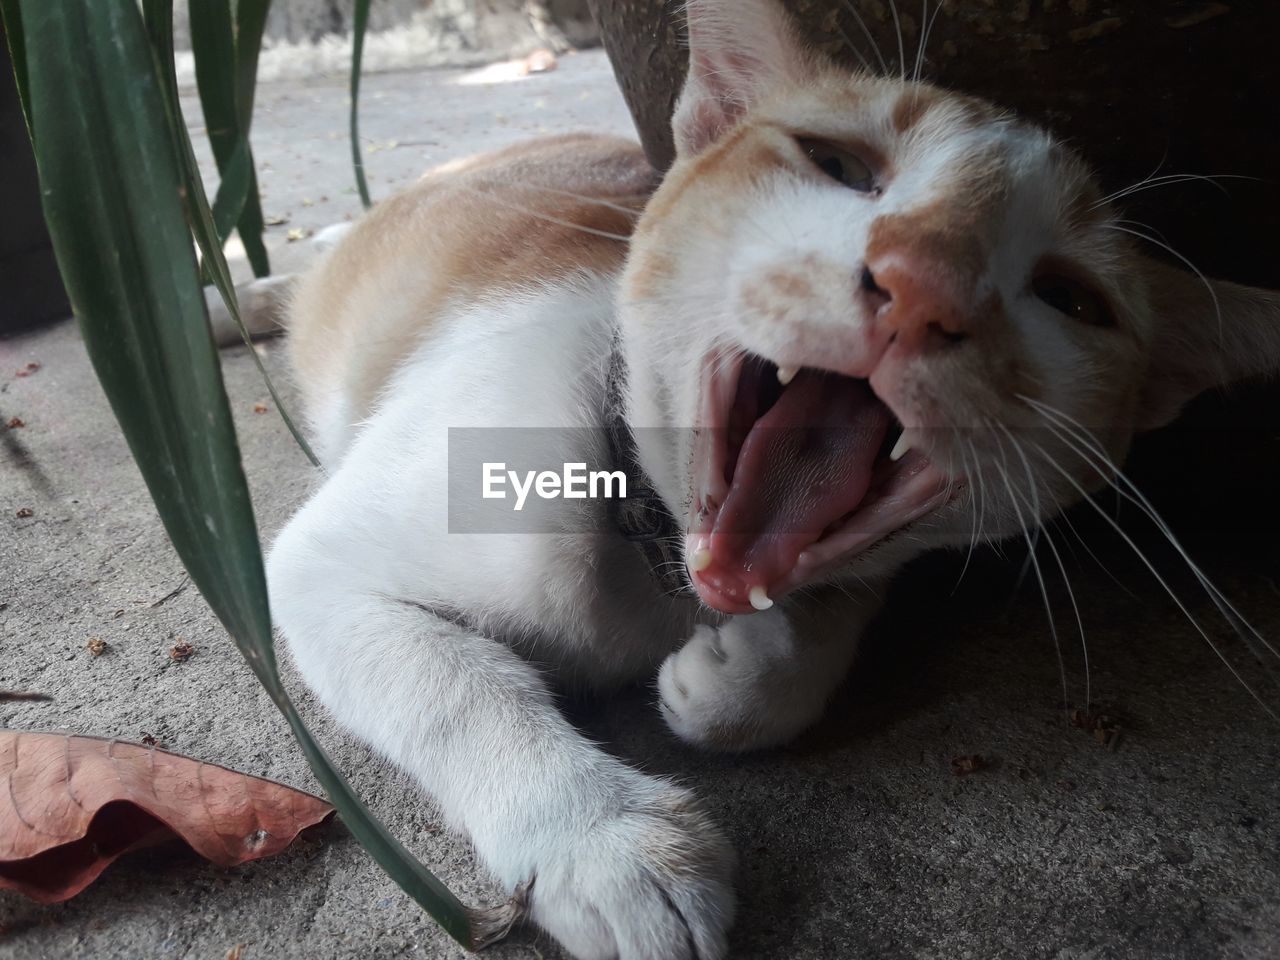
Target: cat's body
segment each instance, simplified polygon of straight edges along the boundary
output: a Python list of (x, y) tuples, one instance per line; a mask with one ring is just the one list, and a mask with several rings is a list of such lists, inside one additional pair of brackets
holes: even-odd
[[(676, 830), (682, 860), (696, 834), (704, 837), (693, 875), (663, 896), (712, 916), (699, 934), (702, 953), (714, 956), (730, 914), (726, 849), (684, 791), (629, 770), (588, 743), (561, 718), (535, 659), (578, 687), (599, 690), (649, 676), (691, 631), (700, 606), (691, 600), (664, 598), (635, 546), (613, 535), (580, 533), (579, 517), (566, 535), (447, 534), (448, 427), (598, 425), (604, 412), (606, 367), (613, 331), (612, 303), (625, 253), (622, 243), (493, 206), (500, 224), (461, 221), (443, 235), (432, 208), (450, 201), (435, 175), (374, 211), (304, 284), (295, 302), (290, 341), (318, 448), (334, 474), (284, 531), (271, 553), (273, 610), (306, 680), (345, 723), (419, 778), (508, 888), (536, 880), (546, 924), (582, 955), (603, 955), (596, 946), (629, 935), (629, 956), (681, 956), (679, 942), (653, 940), (652, 915), (670, 910), (665, 900), (632, 901), (649, 874), (679, 876), (685, 865), (663, 860), (662, 833)], [(609, 202), (643, 201), (650, 175), (635, 146), (605, 139), (565, 138), (507, 151), (502, 159), (534, 177), (544, 162), (591, 171), (593, 155), (612, 178), (560, 177), (556, 188), (595, 192)], [(503, 191), (524, 208), (630, 230), (628, 217), (525, 187), (508, 188), (485, 177), (481, 189)], [(472, 254), (487, 247), (491, 278), (535, 251), (533, 268), (507, 282), (433, 283), (445, 273), (427, 251)], [(634, 911), (630, 930), (609, 932), (598, 917)], [(364, 299), (411, 289), (399, 311)], [(565, 449), (566, 461), (598, 459), (599, 450)], [(496, 225), (505, 244), (506, 257), (489, 247)], [(366, 240), (381, 252), (367, 259)]]
[[(1214, 307), (1194, 283), (1134, 255), (1080, 163), (1042, 134), (977, 103), (918, 85), (833, 74), (801, 53), (772, 3), (705, 0), (695, 7), (692, 79), (676, 118), (681, 157), (659, 188), (634, 144), (589, 136), (542, 141), (443, 169), (372, 211), (303, 283), (291, 307), (290, 345), (316, 445), (331, 476), (278, 537), (269, 564), (273, 611), (306, 680), (346, 726), (416, 776), (507, 888), (529, 883), (532, 916), (582, 958), (719, 958), (732, 915), (731, 852), (687, 790), (630, 769), (583, 738), (557, 711), (548, 679), (591, 692), (657, 678), (661, 712), (677, 735), (707, 747), (739, 749), (783, 742), (814, 721), (851, 662), (879, 585), (921, 550), (1010, 534), (1045, 518), (1100, 483), (1099, 455), (1122, 456), (1135, 429), (1163, 420), (1204, 385), (1268, 370), (1280, 356), (1274, 297), (1220, 284), (1223, 335), (1204, 332)], [(643, 468), (684, 538), (677, 556), (698, 596), (669, 591), (648, 554), (617, 532), (603, 501), (555, 501), (544, 534), (450, 532), (450, 430), (526, 427), (543, 431), (549, 460), (603, 464), (618, 456), (606, 439), (619, 401)], [(1161, 299), (1198, 302), (1199, 326), (1163, 327)], [(787, 446), (790, 427), (827, 427), (835, 439), (818, 450)], [(720, 440), (745, 404), (747, 439)], [(890, 457), (895, 418), (906, 430)]]
[[(550, 438), (578, 439), (566, 428), (599, 426), (604, 417), (606, 376), (614, 323), (611, 309), (626, 251), (624, 244), (535, 216), (629, 232), (633, 220), (590, 199), (643, 207), (653, 178), (636, 145), (607, 138), (571, 136), (514, 147), (461, 172), (436, 173), (374, 210), (298, 291), (289, 343), (322, 460), (337, 474), (303, 513), (330, 516), (355, 509), (365, 514), (370, 542), (343, 524), (341, 557), (372, 549), (369, 567), (385, 591), (426, 607), (461, 612), (487, 635), (498, 636), (585, 688), (607, 688), (649, 673), (691, 628), (699, 605), (689, 601), (659, 602), (659, 585), (648, 575), (641, 552), (607, 532), (592, 536), (578, 510), (564, 522), (564, 535), (447, 533), (449, 428), (539, 428)], [(560, 460), (602, 462), (604, 450), (567, 445)], [(452, 208), (494, 214), (443, 226), (439, 214)], [(583, 201), (537, 190), (538, 183), (578, 193)], [(403, 290), (395, 310), (369, 301)], [(592, 501), (588, 508), (604, 513), (604, 501)]]

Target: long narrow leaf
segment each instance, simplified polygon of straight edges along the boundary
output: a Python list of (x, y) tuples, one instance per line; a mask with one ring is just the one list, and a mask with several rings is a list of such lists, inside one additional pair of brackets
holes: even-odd
[[(210, 143), (221, 179), (218, 204), (229, 211), (228, 218), (235, 222), (255, 277), (269, 275), (269, 262), (263, 241), (265, 226), (258, 195), (258, 185), (248, 141), (251, 114), (242, 115), (241, 106), (252, 108), (252, 92), (242, 98), (239, 88), (241, 55), (236, 35), (235, 8), (224, 0), (191, 0), (189, 7), (191, 36), (198, 90)], [(250, 167), (247, 184), (227, 177), (237, 148), (249, 151)], [(256, 72), (257, 52), (256, 48), (250, 58)], [(256, 40), (260, 44), (261, 34), (259, 29)], [(261, 2), (263, 18), (266, 4)]]
[(30, 111), (24, 37), (19, 0), (0, 0), (0, 25), (3, 29), (8, 47), (19, 98), (30, 134)]
[[(144, 20), (161, 83), (167, 120), (183, 172), (188, 220), (203, 255), (203, 265), (217, 288), (251, 354), (270, 395), (288, 430), (313, 466), (320, 467), (319, 461), (280, 398), (273, 381), (252, 344), (251, 338), (240, 312), (230, 271), (223, 254), (220, 240), (230, 228), (233, 215), (225, 209), (221, 215), (225, 218), (220, 230), (218, 222), (219, 212), (216, 208), (211, 216), (200, 172), (181, 111), (175, 70), (172, 34), (172, 0), (143, 0)], [(251, 164), (247, 141), (239, 141), (223, 177), (223, 184), (239, 182), (242, 193), (248, 189)]]
[(255, 100), (258, 65), (263, 37), (271, 0), (238, 0), (234, 5), (236, 38), (235, 83), (237, 117), (242, 139), (249, 154), (248, 165), (249, 182), (246, 188), (246, 197), (239, 223), (242, 242), (247, 232), (252, 238), (251, 244), (246, 244), (246, 251), (258, 277), (269, 273), (269, 262), (262, 238), (265, 230), (265, 221), (262, 213), (256, 167), (248, 142)]
[(256, 526), (216, 352), (210, 334), (183, 202), (186, 181), (164, 103), (163, 86), (135, 0), (20, 0), (27, 40), (30, 99), (45, 212), (57, 256), (90, 357), (174, 545), (192, 578), (292, 728), (316, 776), (352, 832), (390, 874), (459, 942), (476, 949), (501, 933), (502, 911), (481, 914), (467, 909), (372, 818), (305, 727), (281, 684), (273, 649), (266, 587)]
[(235, 16), (237, 58), (236, 66), (237, 111), (242, 124), (247, 131), (254, 109), (258, 63), (271, 0), (237, 0)]
[(363, 155), (359, 135), (358, 111), (364, 39), (368, 21), (370, 0), (355, 0), (352, 35), (353, 41), (350, 86), (350, 139), (354, 171), (359, 193), (363, 205), (367, 210), (372, 204), (364, 167)]

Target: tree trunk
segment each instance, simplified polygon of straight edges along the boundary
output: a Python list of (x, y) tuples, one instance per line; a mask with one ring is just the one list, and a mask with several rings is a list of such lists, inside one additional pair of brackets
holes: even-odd
[[(1045, 126), (1080, 149), (1098, 171), (1107, 192), (1135, 183), (1153, 172), (1225, 176), (1220, 188), (1194, 181), (1136, 193), (1123, 202), (1127, 216), (1150, 226), (1205, 273), (1280, 288), (1280, 61), (1273, 50), (1280, 37), (1280, 4), (1267, 0), (1234, 3), (1065, 0), (954, 0), (927, 4), (932, 23), (920, 75), (941, 85), (986, 97)], [(673, 157), (668, 118), (686, 71), (681, 0), (593, 0), (605, 43), (650, 159), (663, 170)], [(902, 59), (889, 0), (782, 0), (815, 47), (853, 68), (866, 64), (890, 74), (915, 72), (923, 10), (913, 2), (901, 2)]]

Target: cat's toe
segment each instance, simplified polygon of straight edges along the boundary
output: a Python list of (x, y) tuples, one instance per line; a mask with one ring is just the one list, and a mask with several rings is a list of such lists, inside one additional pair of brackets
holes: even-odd
[(530, 894), (533, 919), (562, 943), (578, 960), (719, 960), (726, 955), (726, 932), (733, 918), (734, 900), (731, 881), (734, 853), (711, 820), (688, 792), (668, 787), (659, 794), (596, 825), (589, 833), (570, 844), (564, 855), (540, 866)]
[(732, 638), (709, 626), (699, 626), (688, 641), (665, 660), (658, 676), (659, 708), (668, 725), (678, 737), (695, 745), (718, 750), (746, 750), (760, 745), (762, 731), (760, 705), (742, 700), (752, 695), (748, 664), (742, 663), (743, 651), (734, 650)]
[(733, 621), (718, 628), (700, 625), (690, 639), (666, 659), (658, 675), (659, 709), (671, 730), (680, 738), (697, 746), (718, 751), (743, 751), (776, 746), (789, 741), (820, 717), (825, 698), (811, 693), (811, 681), (788, 655), (776, 621), (762, 613), (745, 622)]

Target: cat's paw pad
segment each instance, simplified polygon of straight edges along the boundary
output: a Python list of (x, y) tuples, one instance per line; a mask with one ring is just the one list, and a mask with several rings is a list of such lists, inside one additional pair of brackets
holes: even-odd
[(726, 955), (726, 933), (733, 919), (734, 901), (731, 879), (734, 860), (733, 850), (690, 793), (662, 783), (655, 794), (634, 799), (621, 810), (597, 822), (584, 835), (567, 841), (561, 849), (538, 867), (529, 895), (532, 918), (562, 943), (578, 960), (615, 960), (620, 957), (653, 960), (719, 960)]
[(788, 741), (819, 717), (824, 697), (809, 695), (805, 676), (799, 675), (789, 655), (790, 632), (782, 615), (759, 614), (753, 617), (731, 621), (718, 628), (698, 626), (691, 638), (665, 661), (658, 675), (659, 708), (669, 727), (681, 738), (693, 744), (715, 750), (738, 751), (774, 746)]

